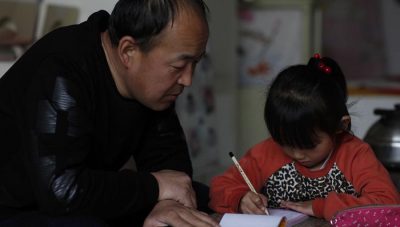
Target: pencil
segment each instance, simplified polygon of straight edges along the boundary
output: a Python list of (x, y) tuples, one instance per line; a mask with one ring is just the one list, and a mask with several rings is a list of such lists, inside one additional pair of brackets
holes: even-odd
[[(252, 192), (258, 194), (254, 187), (243, 170), (240, 165), (236, 158), (232, 152), (229, 152), (229, 155), (234, 163), (236, 167), (245, 181), (248, 186)], [(266, 207), (265, 209), (265, 213), (268, 215), (270, 215)]]

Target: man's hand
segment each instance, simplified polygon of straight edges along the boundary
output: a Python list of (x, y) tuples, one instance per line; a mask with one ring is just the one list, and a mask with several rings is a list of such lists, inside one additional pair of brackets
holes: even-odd
[(312, 200), (309, 201), (299, 202), (281, 201), (280, 206), (284, 208), (288, 208), (311, 216), (315, 216), (312, 207)]
[(239, 205), (239, 212), (247, 214), (266, 214), (265, 211), (267, 204), (267, 199), (264, 195), (260, 194), (257, 194), (251, 191), (248, 191), (242, 198)]
[(195, 192), (192, 187), (192, 183), (190, 177), (186, 174), (182, 172), (171, 170), (163, 170), (152, 173), (158, 181), (159, 189), (159, 201), (164, 200), (174, 200), (188, 207), (195, 208), (197, 207), (196, 202), (196, 196)]
[(143, 226), (146, 227), (174, 226), (185, 227), (216, 227), (220, 225), (212, 218), (205, 213), (196, 210), (192, 208), (188, 208), (177, 202), (172, 200), (164, 200), (158, 202), (150, 213), (146, 218)]

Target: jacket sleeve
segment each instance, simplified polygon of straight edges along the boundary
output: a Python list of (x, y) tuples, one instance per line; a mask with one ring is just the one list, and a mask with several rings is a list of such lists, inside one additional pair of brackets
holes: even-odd
[[(220, 175), (213, 178), (211, 182), (210, 189), (210, 201), (209, 205), (211, 209), (218, 213), (237, 213), (241, 199), (250, 189), (241, 175), (235, 165), (231, 165), (224, 173)], [(253, 150), (251, 150), (244, 156), (240, 159), (239, 163), (256, 190), (259, 192), (262, 187), (263, 179), (262, 172), (266, 172), (261, 170), (260, 170), (259, 166), (264, 166), (260, 163), (263, 160), (262, 155), (258, 154), (263, 150), (258, 150), (253, 148)]]
[(26, 103), (22, 111), (27, 121), (23, 125), (23, 141), (25, 153), (24, 164), (29, 173), (33, 194), (40, 209), (45, 212), (52, 214), (65, 214), (70, 213), (94, 215), (109, 218), (150, 210), (156, 202), (158, 197), (158, 186), (154, 177), (148, 173), (135, 173), (131, 171), (108, 171), (88, 168), (86, 159), (88, 155), (92, 151), (91, 138), (94, 129), (91, 114), (91, 98), (82, 81), (74, 75), (73, 69), (61, 60), (53, 59), (45, 60), (37, 72), (31, 72), (36, 74), (27, 91)]
[(176, 113), (174, 106), (164, 111), (156, 112), (152, 112), (152, 119), (147, 127), (145, 135), (143, 138), (143, 144), (140, 150), (135, 151), (134, 157), (136, 162), (138, 171), (154, 172), (165, 169), (175, 170), (184, 172), (192, 178), (192, 166), (184, 133)]
[(359, 150), (352, 156), (342, 156), (340, 162), (341, 163), (340, 167), (345, 170), (344, 173), (347, 179), (352, 183), (359, 195), (358, 197), (349, 194), (332, 192), (324, 199), (318, 199), (313, 201), (313, 209), (316, 216), (325, 218), (326, 220), (330, 220), (338, 211), (355, 206), (360, 206), (374, 204), (399, 204), (400, 200), (399, 193), (393, 183), (388, 172), (384, 167), (377, 159), (371, 148), (366, 144), (364, 143), (359, 146), (350, 148)]

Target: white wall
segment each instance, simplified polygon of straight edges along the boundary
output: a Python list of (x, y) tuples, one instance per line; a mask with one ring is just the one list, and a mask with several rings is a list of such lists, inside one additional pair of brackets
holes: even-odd
[(226, 166), (232, 164), (227, 152), (239, 153), (237, 137), (238, 123), (237, 125), (240, 110), (238, 110), (237, 95), (237, 82), (236, 69), (237, 59), (236, 54), (237, 32), (236, 14), (237, 10), (237, 2), (232, 0), (205, 0), (210, 10), (209, 18), (210, 30), (209, 47), (210, 45), (210, 54), (215, 73), (215, 86), (217, 119), (218, 155), (220, 157), (221, 169), (225, 169)]
[(13, 62), (0, 62), (0, 77), (2, 77), (5, 73), (11, 66)]

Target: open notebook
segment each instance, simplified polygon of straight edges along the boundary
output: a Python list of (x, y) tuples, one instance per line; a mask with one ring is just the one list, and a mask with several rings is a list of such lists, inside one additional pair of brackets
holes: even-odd
[(242, 214), (238, 214), (228, 213), (224, 214), (220, 222), (221, 227), (290, 227), (301, 222), (305, 221), (309, 216), (295, 211), (283, 209), (271, 209), (270, 207), (269, 211), (270, 215), (262, 215)]

